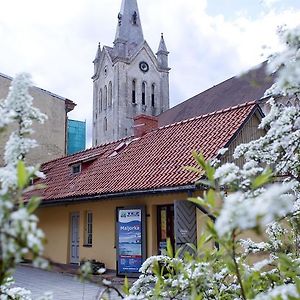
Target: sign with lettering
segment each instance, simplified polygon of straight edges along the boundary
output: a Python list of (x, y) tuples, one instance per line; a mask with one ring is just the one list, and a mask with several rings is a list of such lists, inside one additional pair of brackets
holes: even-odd
[(118, 275), (135, 276), (139, 274), (139, 270), (142, 264), (145, 259), (145, 220), (144, 207), (139, 207), (137, 208), (117, 208), (117, 257)]

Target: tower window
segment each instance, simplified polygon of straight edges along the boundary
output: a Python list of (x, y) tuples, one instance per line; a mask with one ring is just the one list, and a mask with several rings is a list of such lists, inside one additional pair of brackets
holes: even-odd
[(108, 106), (111, 107), (112, 105), (112, 83), (110, 80), (109, 84), (108, 93)]
[(103, 108), (103, 100), (102, 89), (100, 89), (99, 104), (99, 112), (101, 112)]
[(107, 119), (105, 116), (103, 124), (104, 131), (107, 131), (108, 127)]
[(134, 79), (132, 82), (132, 103), (135, 104), (136, 102), (136, 82)]
[(132, 23), (135, 25), (137, 25), (137, 13), (135, 10), (132, 16)]
[(98, 110), (98, 99), (96, 99), (95, 103), (94, 106), (95, 104), (94, 111), (97, 112)]
[(107, 109), (107, 95), (108, 97), (107, 93), (108, 95), (107, 87), (105, 84), (104, 91), (104, 109)]
[(146, 103), (146, 84), (144, 81), (142, 84), (142, 105), (145, 105)]
[(155, 84), (152, 84), (151, 91), (151, 106), (154, 107), (155, 107)]

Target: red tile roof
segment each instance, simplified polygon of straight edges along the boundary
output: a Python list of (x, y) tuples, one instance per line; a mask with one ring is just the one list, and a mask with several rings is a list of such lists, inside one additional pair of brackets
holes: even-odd
[[(197, 175), (184, 169), (183, 166), (196, 166), (192, 154), (193, 150), (201, 151), (207, 159), (214, 157), (219, 149), (227, 145), (244, 123), (257, 107), (254, 101), (232, 108), (198, 117), (154, 130), (137, 139), (131, 137), (132, 141), (125, 147), (118, 147), (123, 142), (128, 141), (128, 138), (100, 146), (66, 157), (43, 164), (41, 169), (45, 172), (47, 177), (43, 182), (47, 187), (41, 192), (45, 202), (49, 200), (79, 198), (94, 195), (104, 195), (125, 192), (183, 186), (193, 184), (197, 179)], [(82, 161), (82, 170), (80, 174), (76, 175), (71, 174), (71, 165)], [(116, 151), (117, 146), (120, 150)]]

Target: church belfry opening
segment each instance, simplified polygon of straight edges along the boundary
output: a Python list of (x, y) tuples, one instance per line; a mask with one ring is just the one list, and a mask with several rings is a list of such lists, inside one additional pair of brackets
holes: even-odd
[(155, 55), (144, 38), (138, 6), (137, 0), (122, 0), (121, 9), (117, 17), (117, 27), (113, 47), (105, 46), (101, 47), (99, 43), (94, 63), (94, 74), (92, 78), (94, 86), (93, 95), (93, 146), (120, 139), (124, 137), (133, 135), (133, 118), (140, 114), (144, 114), (154, 116), (158, 115), (169, 108), (169, 74), (168, 57), (169, 53), (166, 47), (163, 35), (161, 37), (158, 50)]

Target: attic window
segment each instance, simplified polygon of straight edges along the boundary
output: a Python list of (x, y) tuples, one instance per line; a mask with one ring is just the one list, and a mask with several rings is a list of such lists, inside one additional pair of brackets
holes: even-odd
[(77, 164), (75, 164), (71, 166), (72, 175), (73, 174), (79, 174), (81, 171), (81, 163)]

